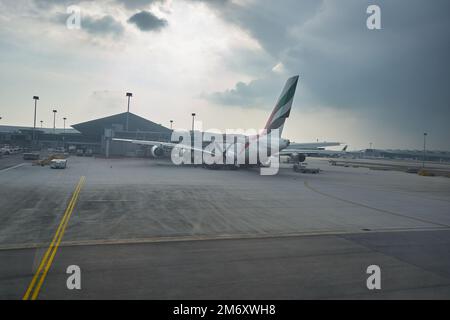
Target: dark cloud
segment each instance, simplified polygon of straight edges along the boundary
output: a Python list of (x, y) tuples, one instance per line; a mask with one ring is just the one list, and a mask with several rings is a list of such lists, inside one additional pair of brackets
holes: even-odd
[(37, 5), (37, 7), (43, 10), (55, 7), (57, 12), (50, 20), (65, 27), (68, 18), (70, 17), (71, 13), (66, 13), (65, 10), (68, 6), (75, 5), (80, 6), (81, 10), (81, 30), (94, 35), (105, 35), (120, 36), (124, 31), (124, 27), (120, 22), (110, 15), (106, 15), (101, 17), (87, 15), (83, 9), (82, 5), (87, 2), (94, 1), (92, 0), (75, 1), (71, 0), (33, 0)]
[(224, 19), (239, 26), (248, 32), (255, 38), (271, 53), (275, 55), (284, 49), (289, 43), (292, 40), (290, 36), (290, 29), (294, 26), (302, 25), (317, 13), (321, 7), (321, 1), (315, 0), (285, 0), (279, 3), (272, 0), (263, 0), (254, 2), (250, 2), (246, 5), (239, 5), (229, 0), (189, 0), (192, 2), (200, 2), (208, 5), (220, 15)]
[(222, 105), (235, 106), (242, 106), (256, 108), (266, 108), (275, 104), (276, 100), (276, 92), (281, 93), (283, 82), (287, 80), (279, 76), (275, 75), (270, 79), (260, 79), (254, 80), (248, 83), (240, 82), (237, 83), (234, 88), (226, 90), (222, 92), (217, 92), (203, 96), (215, 103)]
[[(47, 8), (57, 6), (64, 6), (66, 7), (72, 5), (81, 5), (85, 2), (95, 1), (103, 4), (108, 6), (108, 0), (34, 0), (37, 6), (41, 8)], [(167, 0), (112, 0), (121, 5), (122, 5), (128, 9), (143, 9), (155, 3), (162, 3)]]
[(145, 8), (154, 3), (160, 2), (159, 3), (165, 2), (165, 0), (115, 0), (116, 2), (121, 4), (125, 6), (126, 8), (131, 9), (141, 9)]
[(232, 0), (187, 0), (193, 2), (198, 2), (198, 3), (202, 2), (208, 4), (208, 5), (217, 6), (221, 6), (226, 5), (232, 2), (230, 1)]
[[(85, 15), (81, 14), (81, 30), (82, 30), (90, 34), (101, 36), (109, 35), (114, 36), (118, 36), (122, 35), (124, 31), (124, 27), (119, 21), (115, 20), (112, 16), (108, 15), (101, 17), (97, 17)], [(55, 23), (62, 25), (65, 27), (69, 14), (64, 13), (60, 13), (53, 19)]]
[(104, 35), (108, 34), (115, 35), (120, 35), (123, 33), (124, 29), (123, 25), (119, 21), (115, 20), (112, 16), (108, 15), (101, 18), (95, 18), (87, 16), (85, 18), (83, 15), (81, 22), (81, 28), (89, 33), (93, 34)]
[(50, 8), (56, 6), (60, 6), (67, 7), (71, 5), (79, 5), (83, 2), (90, 2), (95, 0), (83, 0), (79, 1), (69, 0), (34, 0), (35, 4), (40, 8)]
[(142, 31), (157, 31), (167, 26), (167, 22), (165, 19), (161, 19), (157, 17), (150, 12), (146, 11), (142, 11), (140, 12), (135, 14), (131, 17), (129, 18), (128, 22), (132, 24), (134, 24)]
[[(343, 1), (295, 1), (279, 3), (268, 1), (240, 6), (231, 3), (220, 6), (211, 5), (225, 20), (238, 25), (250, 33), (273, 59), (273, 63), (282, 62), (286, 70), (285, 76), (300, 74), (299, 90), (296, 100), (303, 107), (322, 105), (339, 110), (353, 110), (381, 125), (397, 126), (401, 129), (416, 131), (432, 127), (444, 137), (450, 140), (450, 130), (447, 123), (450, 118), (450, 91), (448, 87), (450, 80), (450, 20), (448, 16), (450, 1), (436, 0), (431, 3), (420, 0), (377, 1), (382, 13), (382, 30), (371, 31), (366, 28), (366, 9), (373, 1), (347, 0)], [(266, 97), (276, 96), (282, 84), (278, 76), (271, 71), (247, 84), (239, 83), (232, 89), (214, 93), (208, 96), (210, 100), (225, 105), (257, 106), (261, 104), (261, 94)]]

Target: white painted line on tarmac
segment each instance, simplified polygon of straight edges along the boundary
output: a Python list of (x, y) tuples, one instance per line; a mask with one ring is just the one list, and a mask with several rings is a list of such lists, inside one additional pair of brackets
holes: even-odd
[(25, 165), (28, 163), (23, 163), (10, 167), (3, 169), (0, 170), (0, 174), (1, 173), (17, 168)]
[[(360, 230), (336, 231), (331, 230), (327, 231), (317, 231), (290, 233), (258, 234), (201, 235), (183, 236), (160, 236), (144, 238), (86, 240), (61, 241), (60, 247), (91, 246), (108, 245), (125, 245), (158, 243), (179, 242), (209, 241), (232, 240), (255, 240), (291, 238), (326, 236), (355, 235), (360, 234), (392, 233), (405, 232), (421, 232), (444, 231), (450, 231), (450, 228), (442, 227), (414, 227), (412, 228), (391, 228), (369, 229), (364, 231)], [(18, 250), (27, 249), (37, 249), (48, 246), (48, 243), (26, 243), (22, 244), (0, 244), (0, 251)]]

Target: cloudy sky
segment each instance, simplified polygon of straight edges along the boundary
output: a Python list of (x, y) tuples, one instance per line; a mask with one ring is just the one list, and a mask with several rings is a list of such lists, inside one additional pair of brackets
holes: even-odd
[[(190, 112), (196, 112), (205, 129), (248, 128), (258, 129), (263, 126), (287, 78), (299, 73), (300, 79), (292, 112), (285, 127), (284, 137), (295, 141), (336, 140), (348, 143), (351, 149), (366, 148), (371, 141), (378, 148), (421, 148), (423, 131), (429, 132), (429, 146), (433, 149), (450, 150), (450, 0), (398, 0), (283, 0), (106, 0), (102, 1), (28, 0), (0, 0), (0, 124), (33, 125), (33, 95), (40, 95), (37, 119), (51, 127), (53, 107), (58, 110), (58, 126), (62, 126), (62, 117), (67, 116), (69, 125), (127, 110), (125, 92), (133, 92), (131, 111), (167, 126), (172, 118), (176, 128), (190, 128)], [(368, 30), (366, 9), (371, 3), (381, 7), (381, 30)], [(67, 7), (77, 5), (81, 11), (81, 29), (67, 29)]]

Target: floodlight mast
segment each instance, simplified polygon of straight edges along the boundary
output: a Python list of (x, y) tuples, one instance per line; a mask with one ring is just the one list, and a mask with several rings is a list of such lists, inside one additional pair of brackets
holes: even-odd
[(35, 137), (36, 121), (37, 104), (37, 100), (39, 100), (39, 96), (33, 96), (34, 104), (34, 122), (33, 127), (32, 142), (34, 145)]
[(130, 98), (133, 96), (131, 92), (127, 92), (126, 95), (128, 99), (127, 109), (126, 120), (126, 130), (128, 133), (129, 129), (129, 118), (130, 102)]

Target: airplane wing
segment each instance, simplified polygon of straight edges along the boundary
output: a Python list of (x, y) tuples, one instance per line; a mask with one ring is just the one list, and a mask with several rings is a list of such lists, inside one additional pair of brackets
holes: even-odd
[(160, 146), (170, 147), (172, 148), (179, 144), (168, 142), (157, 141), (147, 140), (142, 140), (124, 139), (114, 138), (111, 140), (116, 141), (118, 141), (131, 143), (140, 145), (144, 145), (155, 146), (153, 145)]
[(305, 149), (312, 150), (321, 148), (339, 146), (343, 144), (344, 143), (338, 142), (313, 142), (299, 143), (291, 142), (289, 146), (290, 148), (295, 149)]
[(290, 156), (294, 154), (304, 154), (305, 156), (322, 155), (342, 155), (346, 154), (347, 145), (341, 150), (337, 150), (315, 149), (309, 149), (293, 148), (290, 146), (284, 150), (280, 151), (280, 155), (286, 156)]
[(214, 155), (214, 153), (207, 150), (196, 148), (188, 144), (177, 143), (167, 142), (158, 141), (146, 140), (123, 139), (118, 138), (114, 138), (111, 140), (116, 141), (127, 142), (129, 143), (141, 145), (154, 146), (165, 147), (169, 149), (172, 149), (176, 147), (182, 149), (184, 149), (194, 151), (198, 151), (204, 153), (211, 154), (209, 155)]

